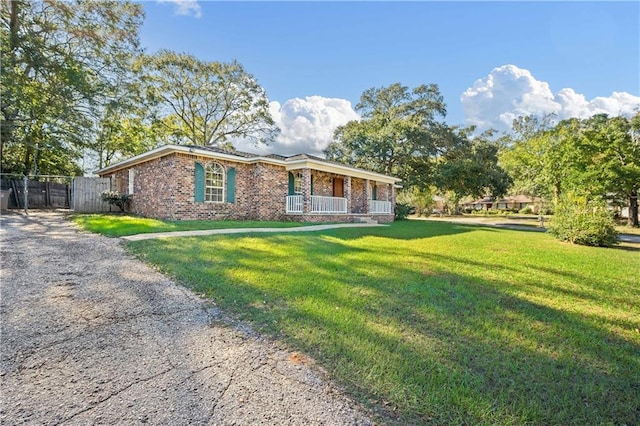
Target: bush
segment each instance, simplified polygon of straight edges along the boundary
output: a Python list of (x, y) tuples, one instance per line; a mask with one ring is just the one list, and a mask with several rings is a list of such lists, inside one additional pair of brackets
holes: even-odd
[(119, 191), (106, 190), (101, 193), (101, 197), (103, 201), (108, 202), (109, 204), (118, 206), (123, 213), (125, 212), (127, 204), (131, 201), (131, 195), (118, 192)]
[(404, 220), (411, 214), (415, 211), (415, 208), (409, 204), (401, 203), (396, 203), (395, 210), (395, 220)]
[(556, 206), (554, 218), (547, 230), (559, 240), (581, 245), (607, 247), (618, 244), (618, 235), (616, 231), (613, 216), (606, 208), (606, 204), (594, 201), (590, 201), (585, 198), (575, 196), (570, 194), (561, 198)]
[(532, 210), (531, 206), (525, 206), (525, 207), (518, 211), (518, 213), (523, 214), (533, 214), (533, 210)]

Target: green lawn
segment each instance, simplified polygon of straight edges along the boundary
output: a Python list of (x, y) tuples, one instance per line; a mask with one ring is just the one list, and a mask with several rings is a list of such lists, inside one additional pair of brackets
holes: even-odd
[(70, 216), (73, 221), (88, 231), (99, 233), (107, 236), (116, 237), (146, 233), (181, 231), (233, 228), (248, 228), (269, 227), (273, 228), (294, 227), (307, 225), (309, 223), (261, 221), (232, 221), (226, 220), (222, 221), (196, 220), (172, 221), (165, 221), (134, 216), (117, 214), (79, 214)]
[(404, 221), (385, 228), (356, 228), (298, 234), (254, 234), (151, 240), (127, 243), (131, 251), (177, 278), (195, 291), (211, 298), (222, 308), (313, 357), (351, 394), (374, 411), (383, 424), (473, 424), (510, 425), (535, 424), (640, 424), (640, 250), (630, 246), (611, 249), (574, 246), (558, 242), (546, 234), (421, 221)]

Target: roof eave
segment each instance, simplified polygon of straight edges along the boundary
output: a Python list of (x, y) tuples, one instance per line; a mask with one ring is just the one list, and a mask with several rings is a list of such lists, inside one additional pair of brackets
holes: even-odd
[(176, 145), (164, 145), (145, 153), (129, 158), (118, 163), (101, 169), (94, 172), (94, 173), (102, 176), (129, 167), (174, 153), (180, 153), (203, 156), (218, 159), (223, 159), (246, 164), (260, 162), (283, 166), (288, 170), (296, 170), (304, 168), (311, 168), (315, 170), (342, 174), (354, 177), (373, 180), (379, 182), (393, 184), (397, 184), (401, 179), (369, 171), (335, 163), (330, 163), (311, 158), (308, 158), (290, 161), (260, 156), (250, 157), (242, 157), (231, 154), (214, 152), (207, 150), (184, 146)]

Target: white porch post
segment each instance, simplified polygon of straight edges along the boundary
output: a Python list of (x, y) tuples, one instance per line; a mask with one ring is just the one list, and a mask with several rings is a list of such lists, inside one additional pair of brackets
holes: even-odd
[(347, 176), (344, 180), (344, 196), (346, 199), (346, 207), (347, 213), (351, 213), (352, 211), (351, 187), (351, 176)]
[(390, 188), (390, 200), (389, 200), (391, 203), (391, 213), (394, 214), (395, 214), (396, 197), (396, 189), (394, 184), (389, 184)]
[(303, 213), (311, 213), (311, 172), (309, 168), (303, 168), (302, 171), (302, 175), (303, 209)]

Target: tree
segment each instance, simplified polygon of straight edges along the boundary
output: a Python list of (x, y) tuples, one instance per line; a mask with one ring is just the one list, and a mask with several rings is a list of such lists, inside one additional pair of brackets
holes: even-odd
[[(553, 126), (534, 129), (528, 128), (513, 140), (501, 155), (501, 162), (511, 175), (515, 177), (517, 187), (535, 195), (558, 200), (564, 192), (571, 191), (590, 200), (622, 197), (629, 208), (629, 225), (638, 227), (638, 194), (640, 190), (640, 113), (633, 118), (619, 117), (609, 117), (603, 113), (587, 119), (570, 119), (561, 121)], [(527, 120), (519, 119), (515, 127)]]
[(560, 196), (576, 161), (575, 141), (571, 139), (576, 133), (577, 119), (563, 121), (557, 124), (552, 124), (552, 117), (547, 116), (542, 120), (532, 117), (520, 117), (513, 122), (514, 135), (504, 143), (505, 147), (500, 154), (500, 163), (514, 180), (514, 189), (519, 192), (554, 200)]
[(180, 143), (188, 143), (196, 145), (218, 145), (227, 143), (239, 138), (266, 143), (274, 139), (279, 130), (270, 115), (268, 101), (265, 92), (252, 75), (248, 74), (239, 63), (204, 62), (191, 55), (163, 50), (156, 54), (144, 57), (139, 65), (143, 70), (145, 87), (150, 100), (155, 104), (158, 122), (164, 124), (166, 138), (173, 138)]
[(579, 148), (586, 159), (581, 176), (581, 186), (589, 193), (598, 195), (603, 198), (610, 198), (617, 195), (621, 196), (629, 210), (628, 225), (636, 227), (640, 225), (638, 215), (638, 196), (640, 192), (640, 141), (638, 137), (640, 133), (640, 112), (634, 118), (621, 117), (609, 117), (605, 114), (596, 115), (582, 122), (582, 129)]
[(98, 2), (78, 0), (72, 2), (51, 0), (30, 2), (13, 0), (3, 2), (0, 10), (2, 25), (0, 47), (4, 65), (0, 74), (1, 98), (2, 139), (0, 143), (3, 171), (22, 173), (75, 174), (81, 172), (77, 162), (92, 133), (96, 112), (108, 101), (109, 87), (121, 80), (121, 71), (138, 50), (137, 32), (142, 20), (142, 7), (137, 4), (115, 1)]
[(487, 195), (491, 195), (497, 198), (505, 195), (512, 183), (510, 176), (498, 164), (498, 152), (500, 148), (499, 143), (491, 140), (492, 132), (485, 132), (480, 136), (470, 139), (464, 130), (454, 135), (456, 143), (440, 157), (435, 174), (435, 184), (440, 191), (449, 193), (456, 210), (460, 199), (466, 196), (481, 197)]
[(417, 186), (425, 189), (430, 185), (434, 160), (437, 155), (442, 131), (448, 127), (438, 120), (446, 115), (446, 108), (437, 85), (433, 84), (419, 86), (411, 90), (398, 82), (387, 87), (369, 89), (364, 92), (356, 109), (362, 116), (362, 120), (350, 122), (336, 130), (333, 142), (325, 149), (325, 154), (328, 159), (399, 177), (409, 186)]

